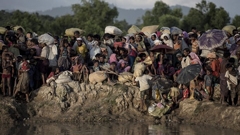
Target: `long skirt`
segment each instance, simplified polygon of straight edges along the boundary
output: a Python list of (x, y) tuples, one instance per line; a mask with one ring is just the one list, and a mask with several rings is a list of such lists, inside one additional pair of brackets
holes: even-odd
[(221, 91), (220, 91), (222, 96), (223, 94), (226, 98), (227, 97), (229, 93), (229, 89), (227, 87), (227, 78), (226, 80), (225, 75), (226, 74), (222, 73), (220, 75), (220, 87)]
[(25, 94), (29, 94), (29, 76), (28, 72), (24, 71), (26, 72), (24, 72), (20, 75), (18, 84), (17, 85), (16, 91), (19, 91)]
[(70, 59), (69, 61), (68, 57), (59, 57), (58, 64), (58, 66), (64, 70), (64, 71), (69, 69), (70, 65)]

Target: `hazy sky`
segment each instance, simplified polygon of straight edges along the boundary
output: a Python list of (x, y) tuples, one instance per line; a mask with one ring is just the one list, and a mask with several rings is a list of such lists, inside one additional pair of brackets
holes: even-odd
[[(42, 11), (50, 9), (54, 7), (65, 6), (69, 6), (76, 3), (80, 3), (80, 0), (0, 0), (0, 9), (6, 9), (13, 10), (18, 9), (26, 11), (32, 11), (30, 12), (37, 11)], [(105, 0), (105, 1), (115, 5), (115, 6), (128, 9), (130, 8), (134, 9), (139, 8), (144, 8), (144, 9), (148, 8), (152, 8), (157, 0)], [(232, 16), (233, 16), (239, 13), (238, 12), (240, 5), (240, 0), (208, 0), (206, 1), (211, 1), (215, 3), (217, 6), (221, 6), (225, 8), (230, 14)], [(202, 0), (161, 0), (164, 2), (170, 5), (177, 5), (175, 4), (191, 7), (195, 7), (196, 3), (200, 2)]]

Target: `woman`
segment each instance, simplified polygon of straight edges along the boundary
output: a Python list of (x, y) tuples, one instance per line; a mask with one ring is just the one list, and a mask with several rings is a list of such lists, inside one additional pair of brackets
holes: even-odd
[(16, 90), (14, 93), (14, 98), (18, 92), (22, 92), (22, 93), (26, 94), (26, 101), (29, 102), (29, 90), (30, 80), (28, 72), (30, 68), (29, 65), (29, 64), (26, 59), (26, 58), (27, 57), (23, 58), (23, 62), (21, 68), (19, 70), (19, 80), (17, 85)]
[(202, 64), (198, 56), (193, 52), (192, 52), (188, 55), (191, 57), (189, 57), (191, 61), (191, 64), (198, 64), (202, 65)]
[(159, 40), (157, 35), (158, 34), (154, 33), (151, 35), (150, 41), (150, 45), (152, 48), (155, 44), (154, 43), (155, 40)]
[(163, 40), (164, 44), (165, 44), (170, 47), (173, 48), (173, 43), (168, 33), (164, 33), (163, 35), (162, 33), (161, 39)]
[(127, 50), (128, 50), (129, 44), (130, 40), (129, 42), (129, 38), (130, 37), (126, 36), (122, 38), (123, 48)]
[(113, 61), (114, 62), (118, 63), (118, 61), (115, 53), (114, 53), (110, 56), (109, 63), (110, 65)]
[(140, 35), (136, 35), (136, 41), (135, 41), (137, 45), (138, 43), (138, 47), (137, 48), (140, 55), (140, 53), (144, 53), (148, 54), (146, 51), (146, 47), (143, 41), (143, 37)]
[(138, 44), (135, 43), (135, 38), (134, 37), (130, 37), (130, 42), (128, 50), (129, 60), (129, 64), (132, 69), (133, 66), (138, 53), (137, 49), (138, 45)]
[(69, 60), (70, 56), (70, 52), (71, 48), (70, 48), (67, 40), (62, 41), (64, 42), (63, 47), (60, 48), (60, 56), (58, 62), (58, 66), (64, 71), (69, 69), (70, 65), (70, 58)]

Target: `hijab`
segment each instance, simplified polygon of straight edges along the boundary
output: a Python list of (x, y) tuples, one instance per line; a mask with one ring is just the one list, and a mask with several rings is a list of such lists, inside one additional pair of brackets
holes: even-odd
[(110, 65), (112, 62), (116, 62), (117, 63), (118, 62), (116, 56), (116, 54), (114, 53), (112, 54), (111, 55), (109, 61)]
[(197, 63), (201, 65), (202, 65), (202, 64), (198, 56), (193, 52), (192, 52), (189, 54), (192, 59), (191, 62), (192, 64), (192, 62)]

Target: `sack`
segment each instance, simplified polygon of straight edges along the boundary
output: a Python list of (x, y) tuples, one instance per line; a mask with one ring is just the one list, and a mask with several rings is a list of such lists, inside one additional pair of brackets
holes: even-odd
[(71, 76), (72, 76), (72, 72), (68, 71), (64, 71), (61, 75), (59, 75), (55, 82), (59, 84), (62, 83), (66, 83), (72, 81)]
[(101, 53), (101, 48), (97, 46), (94, 46), (90, 51), (90, 57), (92, 60), (95, 59), (95, 55), (99, 53)]
[(4, 34), (5, 33), (7, 29), (3, 27), (0, 27), (0, 34)]
[(79, 31), (81, 35), (82, 34), (85, 32), (85, 31), (81, 29), (77, 28), (70, 28), (65, 30), (65, 35), (68, 36), (74, 36), (74, 32), (77, 31)]
[(105, 29), (105, 33), (107, 33), (119, 36), (123, 33), (120, 29), (114, 26), (107, 26)]
[(106, 76), (105, 71), (97, 71), (95, 72), (90, 74), (89, 77), (89, 82), (93, 84), (103, 82), (106, 78), (107, 80), (107, 74)]
[(156, 32), (159, 26), (160, 25), (153, 25), (151, 26), (146, 26), (142, 28), (141, 32), (145, 32), (144, 33), (146, 32), (149, 33), (149, 34), (154, 33)]
[(16, 33), (17, 31), (17, 29), (22, 28), (23, 29), (23, 33), (25, 33), (25, 29), (21, 26), (14, 26), (13, 29)]
[(142, 62), (145, 63), (147, 65), (151, 65), (152, 63), (152, 61), (150, 57), (149, 56)]
[(124, 82), (132, 81), (133, 77), (133, 74), (128, 72), (122, 72), (124, 73), (120, 73), (118, 77), (118, 81), (121, 82), (126, 83)]
[(54, 38), (48, 34), (46, 33), (38, 37), (38, 42), (40, 43), (44, 43), (48, 45), (52, 45), (54, 42)]
[(142, 76), (144, 71), (146, 67), (144, 64), (145, 63), (140, 62), (142, 63), (137, 63), (134, 68), (134, 77), (138, 77)]
[(133, 25), (132, 24), (131, 28), (129, 28), (128, 32), (129, 34), (133, 34), (141, 32), (141, 31), (137, 26)]

